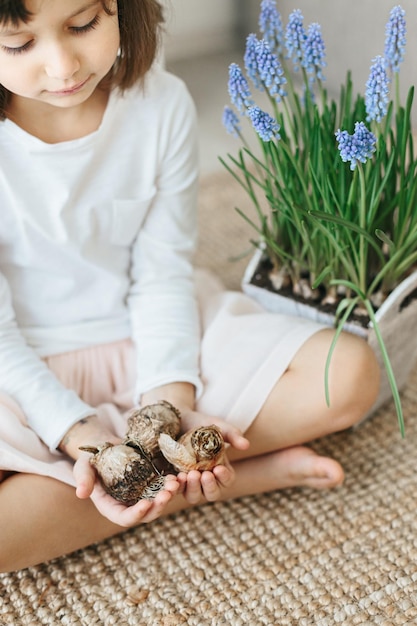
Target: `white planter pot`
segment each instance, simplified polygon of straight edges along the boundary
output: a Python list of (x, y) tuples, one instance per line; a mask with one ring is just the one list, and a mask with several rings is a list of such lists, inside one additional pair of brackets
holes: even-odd
[[(406, 385), (410, 373), (417, 360), (417, 297), (407, 302), (407, 298), (413, 291), (417, 290), (417, 272), (414, 272), (401, 283), (388, 297), (375, 314), (393, 369), (399, 391)], [(294, 300), (253, 284), (251, 282), (262, 256), (262, 251), (258, 249), (252, 258), (245, 272), (242, 283), (242, 291), (257, 301), (268, 311), (309, 318), (326, 325), (330, 327), (334, 326), (334, 316), (320, 311), (314, 307)], [(371, 324), (366, 328), (349, 321), (345, 326), (345, 330), (359, 335), (365, 338), (374, 350), (381, 365), (381, 385), (379, 395), (372, 411), (373, 412), (392, 398), (389, 382), (385, 370), (376, 336)]]

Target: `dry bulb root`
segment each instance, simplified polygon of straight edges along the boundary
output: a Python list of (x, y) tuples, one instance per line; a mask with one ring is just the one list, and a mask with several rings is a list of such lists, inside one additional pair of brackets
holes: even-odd
[(161, 451), (164, 456), (173, 466), (178, 471), (188, 472), (194, 469), (201, 471), (213, 469), (215, 465), (223, 464), (225, 457), (225, 447), (223, 438), (221, 432), (215, 425), (207, 427), (203, 427), (187, 432), (177, 441), (163, 432), (159, 437), (159, 444)]
[(128, 506), (135, 504), (140, 498), (151, 499), (164, 487), (164, 477), (158, 471), (150, 459), (143, 454), (141, 450), (124, 443), (115, 445), (108, 442), (97, 447), (84, 446), (79, 449), (93, 453), (90, 463), (95, 467), (105, 489), (112, 497)]
[(107, 493), (117, 500), (128, 506), (135, 504), (139, 499), (153, 499), (159, 491), (163, 489), (165, 480), (163, 471), (157, 468), (162, 458), (167, 460), (176, 471), (209, 470), (225, 461), (225, 443), (220, 431), (216, 426), (202, 427), (187, 432), (178, 439), (181, 420), (180, 412), (168, 402), (162, 401), (158, 403), (134, 410), (129, 414), (127, 423), (128, 427), (125, 438), (121, 444), (104, 443), (98, 446), (81, 446), (80, 449), (93, 454), (90, 461), (95, 468)]
[(176, 439), (180, 431), (181, 416), (179, 411), (171, 404), (165, 401), (158, 402), (160, 403), (145, 406), (141, 409), (136, 409), (131, 412), (128, 417), (128, 429), (126, 435), (126, 440), (143, 449), (144, 452), (152, 458), (156, 456), (159, 451), (158, 440), (161, 433), (164, 433)]

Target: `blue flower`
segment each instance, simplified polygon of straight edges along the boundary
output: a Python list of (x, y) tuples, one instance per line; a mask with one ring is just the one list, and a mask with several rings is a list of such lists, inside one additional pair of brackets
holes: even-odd
[(279, 133), (280, 127), (276, 120), (267, 113), (263, 111), (257, 106), (250, 106), (247, 112), (254, 129), (262, 140), (268, 142), (275, 138), (279, 140), (280, 136)]
[(326, 54), (325, 47), (321, 32), (321, 26), (317, 23), (312, 23), (308, 29), (304, 47), (304, 53), (303, 66), (311, 77), (311, 81), (314, 81), (315, 79), (324, 80), (322, 73), (322, 69), (326, 66), (325, 57)]
[(238, 138), (241, 130), (240, 120), (234, 110), (227, 106), (225, 106), (223, 112), (222, 121), (225, 128), (228, 133)]
[(268, 42), (271, 50), (279, 56), (282, 52), (284, 37), (283, 28), (281, 16), (276, 6), (275, 0), (262, 0), (261, 5), (261, 9), (259, 19), (259, 26), (264, 39)]
[(379, 55), (372, 62), (370, 73), (366, 86), (365, 102), (367, 115), (367, 121), (376, 120), (378, 123), (386, 115), (389, 101), (389, 91), (388, 87), (389, 81), (385, 65), (385, 61), (383, 57)]
[(280, 102), (282, 97), (286, 95), (285, 91), (282, 87), (286, 82), (283, 70), (277, 56), (271, 52), (268, 44), (265, 40), (261, 40), (257, 44), (255, 49), (257, 66), (259, 77), (263, 84), (268, 90), (271, 96), (278, 102)]
[(293, 60), (295, 70), (299, 70), (299, 66), (302, 62), (304, 57), (304, 51), (306, 36), (305, 30), (303, 26), (303, 16), (300, 10), (297, 9), (292, 12), (289, 17), (289, 21), (286, 28), (285, 37), (285, 42), (287, 53), (287, 57)]
[(265, 39), (259, 41), (255, 34), (250, 34), (247, 39), (244, 59), (246, 71), (256, 88), (263, 92), (265, 87), (271, 96), (279, 103), (282, 97), (286, 95), (285, 91), (282, 87), (286, 82), (283, 69), (276, 54), (271, 52), (269, 45)]
[(229, 75), (228, 88), (231, 99), (232, 102), (241, 113), (245, 113), (245, 108), (254, 105), (247, 80), (244, 76), (238, 64), (232, 63), (229, 67)]
[(259, 76), (258, 69), (257, 52), (257, 48), (259, 41), (254, 33), (248, 35), (246, 42), (246, 46), (245, 50), (244, 59), (245, 68), (249, 77), (252, 81), (258, 90), (263, 91), (263, 87)]
[(356, 168), (357, 162), (365, 163), (368, 158), (370, 158), (376, 149), (376, 136), (370, 131), (369, 131), (363, 122), (356, 122), (353, 136), (346, 131), (339, 130), (335, 133), (341, 158), (344, 162), (351, 161), (350, 169), (353, 170)]
[(399, 72), (399, 67), (403, 60), (404, 56), (406, 41), (406, 32), (405, 11), (398, 5), (391, 10), (390, 17), (385, 30), (386, 35), (385, 44), (385, 61), (389, 69), (394, 72)]

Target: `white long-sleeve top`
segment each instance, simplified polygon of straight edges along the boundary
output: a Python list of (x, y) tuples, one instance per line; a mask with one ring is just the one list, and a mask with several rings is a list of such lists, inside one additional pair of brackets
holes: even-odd
[(56, 144), (48, 144), (29, 134), (9, 120), (0, 123), (0, 388), (21, 405), (29, 424), (53, 451), (71, 425), (93, 411), (75, 393), (64, 388), (39, 357), (132, 337), (136, 345), (137, 363), (136, 397), (157, 385), (186, 380), (201, 389), (198, 369), (199, 327), (193, 284), (192, 257), (196, 241), (197, 154), (194, 107), (183, 82), (156, 67), (147, 77), (144, 89), (135, 88), (124, 95), (112, 92), (100, 128), (86, 137)]

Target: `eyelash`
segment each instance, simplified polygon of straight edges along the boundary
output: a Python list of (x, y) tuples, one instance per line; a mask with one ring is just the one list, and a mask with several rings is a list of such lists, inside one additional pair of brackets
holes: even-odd
[(1, 46), (2, 50), (3, 50), (7, 53), (12, 55), (16, 55), (20, 54), (24, 52), (30, 48), (32, 44), (31, 40), (24, 45), (20, 47), (16, 48), (7, 47), (5, 46)]
[(99, 23), (100, 19), (100, 15), (96, 15), (89, 23), (81, 27), (72, 27), (71, 29), (74, 34), (83, 34), (90, 31), (95, 29)]
[[(89, 23), (83, 26), (79, 27), (71, 27), (71, 30), (74, 35), (82, 35), (86, 33), (95, 29), (99, 23), (100, 19), (100, 15), (96, 15)], [(5, 52), (12, 55), (16, 55), (24, 53), (32, 47), (33, 43), (31, 40), (22, 46), (14, 48), (10, 47), (2, 46), (1, 47)]]

